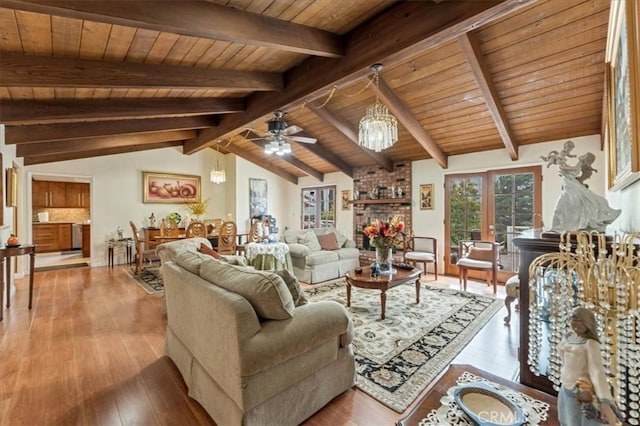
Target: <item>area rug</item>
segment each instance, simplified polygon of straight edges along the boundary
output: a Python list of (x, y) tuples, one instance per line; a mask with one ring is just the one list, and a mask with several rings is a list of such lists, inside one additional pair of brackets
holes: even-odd
[(139, 274), (135, 275), (135, 269), (127, 270), (127, 272), (145, 292), (149, 294), (153, 294), (160, 293), (164, 291), (164, 287), (162, 279), (159, 271), (159, 267), (146, 267), (141, 270)]
[[(397, 412), (403, 412), (468, 343), (486, 323), (503, 305), (503, 301), (490, 297), (422, 284), (420, 304), (415, 304), (415, 284), (405, 284), (387, 291), (386, 320), (380, 320), (380, 291), (356, 288), (352, 289), (350, 312), (354, 322), (354, 344), (357, 374), (357, 387)], [(310, 300), (334, 300), (346, 306), (346, 287), (344, 282), (304, 289)]]

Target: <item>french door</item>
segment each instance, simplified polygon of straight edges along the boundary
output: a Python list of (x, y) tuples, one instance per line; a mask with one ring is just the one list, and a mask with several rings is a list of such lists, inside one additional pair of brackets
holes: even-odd
[(336, 186), (326, 186), (322, 187), (306, 188), (301, 190), (302, 209), (301, 228), (303, 229), (327, 227), (331, 225), (335, 225)]
[[(498, 242), (500, 246), (499, 269), (499, 281), (503, 282), (518, 271), (519, 254), (511, 241), (526, 229), (541, 227), (541, 166), (528, 167), (496, 170), (479, 173), (449, 175), (445, 177), (445, 270), (447, 274), (457, 275), (458, 243), (461, 240), (477, 239)], [(484, 279), (483, 272), (476, 272), (474, 278)]]

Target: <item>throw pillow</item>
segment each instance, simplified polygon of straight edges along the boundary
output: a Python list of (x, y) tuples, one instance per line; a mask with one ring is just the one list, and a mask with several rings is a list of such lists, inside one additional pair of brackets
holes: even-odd
[(276, 271), (276, 273), (282, 278), (288, 289), (291, 294), (295, 307), (307, 304), (308, 300), (304, 291), (300, 285), (296, 277), (287, 270), (285, 269)]
[(335, 234), (331, 232), (326, 234), (316, 236), (322, 250), (338, 250), (340, 247), (336, 238)]
[(492, 262), (496, 260), (493, 253), (493, 249), (487, 248), (471, 247), (469, 253), (467, 257), (470, 259), (484, 261)]
[(209, 247), (202, 243), (201, 243), (200, 247), (198, 251), (204, 254), (210, 255), (211, 256), (216, 259), (220, 258), (220, 254), (215, 250)]
[(300, 244), (307, 246), (312, 252), (321, 250), (321, 246), (315, 233), (313, 230), (308, 230), (301, 235), (298, 240)]
[(337, 241), (339, 247), (344, 247), (345, 244), (348, 240), (349, 239), (340, 232), (336, 230), (337, 231), (334, 231)]
[(273, 272), (261, 271), (241, 266), (232, 265), (221, 260), (212, 259), (208, 262), (204, 262), (200, 269), (200, 277), (214, 284), (227, 290), (238, 294), (246, 298), (253, 307), (258, 317), (262, 319), (284, 320), (292, 318), (295, 307), (290, 293), (282, 278)]

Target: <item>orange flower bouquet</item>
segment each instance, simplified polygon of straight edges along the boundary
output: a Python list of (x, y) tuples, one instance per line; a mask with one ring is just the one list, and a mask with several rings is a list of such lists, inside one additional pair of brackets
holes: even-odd
[(364, 233), (369, 238), (370, 246), (381, 249), (389, 249), (397, 246), (403, 243), (404, 239), (404, 232), (405, 226), (398, 216), (394, 216), (390, 222), (387, 222), (376, 220), (364, 229)]

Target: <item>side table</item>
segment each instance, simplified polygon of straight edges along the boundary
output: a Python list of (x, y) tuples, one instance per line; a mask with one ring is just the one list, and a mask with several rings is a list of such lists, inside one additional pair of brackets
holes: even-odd
[(5, 259), (8, 258), (9, 260), (6, 264), (6, 307), (10, 308), (10, 294), (11, 272), (11, 258), (15, 256), (26, 255), (26, 254), (30, 255), (29, 284), (29, 297), (28, 308), (32, 309), (33, 279), (36, 249), (36, 246), (32, 244), (23, 244), (16, 247), (5, 247), (0, 248), (0, 321), (3, 321), (3, 302), (5, 279)]
[(135, 241), (131, 238), (127, 238), (122, 240), (107, 240), (108, 252), (108, 266), (113, 268), (114, 264), (114, 254), (115, 248), (120, 247), (124, 247), (126, 250), (126, 259), (127, 265), (131, 264), (133, 259), (132, 250)]

